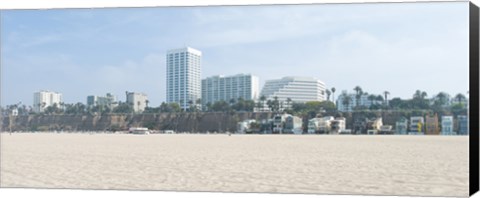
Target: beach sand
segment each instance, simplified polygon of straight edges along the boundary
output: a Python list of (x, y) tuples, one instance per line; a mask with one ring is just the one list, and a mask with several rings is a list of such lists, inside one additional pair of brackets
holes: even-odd
[(165, 135), (95, 134), (56, 134), (52, 133), (18, 134), (1, 133), (1, 142), (0, 187), (11, 187), (149, 190), (288, 193), (343, 194), (431, 196), (468, 196), (469, 173), (468, 164), (468, 136), (354, 136), (320, 135), (196, 135), (175, 134)]

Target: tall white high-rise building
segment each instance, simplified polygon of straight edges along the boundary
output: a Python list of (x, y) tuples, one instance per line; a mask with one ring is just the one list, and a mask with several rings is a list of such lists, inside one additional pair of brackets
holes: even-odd
[(271, 80), (267, 80), (261, 92), (260, 96), (264, 96), (268, 99), (272, 99), (275, 97), (277, 97), (279, 101), (285, 101), (289, 98), (294, 102), (302, 102), (302, 103), (310, 101), (321, 101), (325, 100), (325, 84), (321, 81), (311, 77), (285, 77), (281, 79)]
[(201, 98), (201, 59), (202, 53), (198, 50), (188, 47), (170, 50), (167, 53), (167, 62), (166, 85), (167, 85), (166, 92), (166, 99), (168, 103), (176, 103), (180, 104), (180, 107), (184, 109), (188, 109), (190, 105), (190, 101), (194, 105), (196, 105), (197, 100)]
[(146, 107), (148, 102), (148, 98), (146, 94), (142, 93), (128, 92), (126, 92), (126, 100), (127, 104), (132, 105), (134, 112), (140, 112), (144, 111)]
[(232, 99), (242, 98), (246, 100), (254, 100), (258, 98), (259, 90), (259, 82), (258, 77), (250, 74), (238, 74), (231, 76), (223, 76), (219, 75), (210, 77), (202, 80), (202, 103), (204, 104), (217, 102), (222, 100), (228, 102)]
[(33, 107), (35, 112), (43, 112), (47, 107), (52, 106), (55, 104), (60, 108), (61, 103), (63, 102), (63, 98), (61, 93), (59, 93), (51, 91), (40, 91), (34, 93)]

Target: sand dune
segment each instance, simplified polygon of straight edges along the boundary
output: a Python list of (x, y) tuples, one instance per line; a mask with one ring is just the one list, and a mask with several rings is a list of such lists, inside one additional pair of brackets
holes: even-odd
[(342, 194), (442, 196), (468, 196), (468, 137), (422, 136), (372, 136), (254, 135), (180, 135), (74, 134), (15, 134), (9, 135), (4, 132), (1, 137), (0, 187), (76, 188), (87, 189), (123, 189), (146, 190), (202, 191)]

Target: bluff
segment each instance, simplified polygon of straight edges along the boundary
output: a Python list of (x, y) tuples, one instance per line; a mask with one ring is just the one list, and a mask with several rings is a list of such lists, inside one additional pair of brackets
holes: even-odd
[[(108, 130), (112, 131), (125, 130), (131, 127), (146, 127), (157, 130), (171, 130), (189, 132), (215, 132), (236, 131), (237, 123), (247, 119), (259, 120), (272, 118), (275, 113), (269, 112), (180, 112), (177, 113), (136, 114), (115, 114), (93, 115), (37, 115), (15, 116), (8, 116), (1, 119), (1, 125), (0, 129), (3, 131), (60, 131), (103, 131)], [(351, 130), (355, 120), (367, 118), (376, 118), (383, 117), (383, 125), (390, 125), (394, 126), (396, 121), (403, 117), (408, 118), (412, 116), (425, 116), (429, 112), (415, 111), (362, 111), (364, 112), (342, 113), (303, 115), (303, 125), (305, 132), (307, 127), (308, 119), (317, 116), (325, 116), (346, 117), (346, 127)]]
[(93, 115), (37, 115), (15, 116), (7, 116), (2, 118), (1, 131), (62, 131), (93, 131), (116, 130), (126, 130), (131, 127), (147, 127), (151, 129), (162, 130), (170, 130), (190, 132), (214, 132), (235, 131), (238, 122), (247, 119), (252, 119), (261, 120), (273, 117), (273, 113), (235, 112), (237, 113), (213, 112), (205, 112), (191, 113), (182, 112), (178, 113), (137, 114), (115, 114)]

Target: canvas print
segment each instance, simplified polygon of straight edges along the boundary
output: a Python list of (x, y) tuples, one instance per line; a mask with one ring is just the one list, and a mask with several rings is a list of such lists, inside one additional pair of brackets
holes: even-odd
[(0, 188), (53, 188), (278, 193), (418, 196), (469, 196), (469, 134), (479, 131), (469, 131), (469, 2), (430, 2), (423, 3), (325, 4), (297, 5), (225, 6), (28, 10), (1, 10), (1, 145)]

